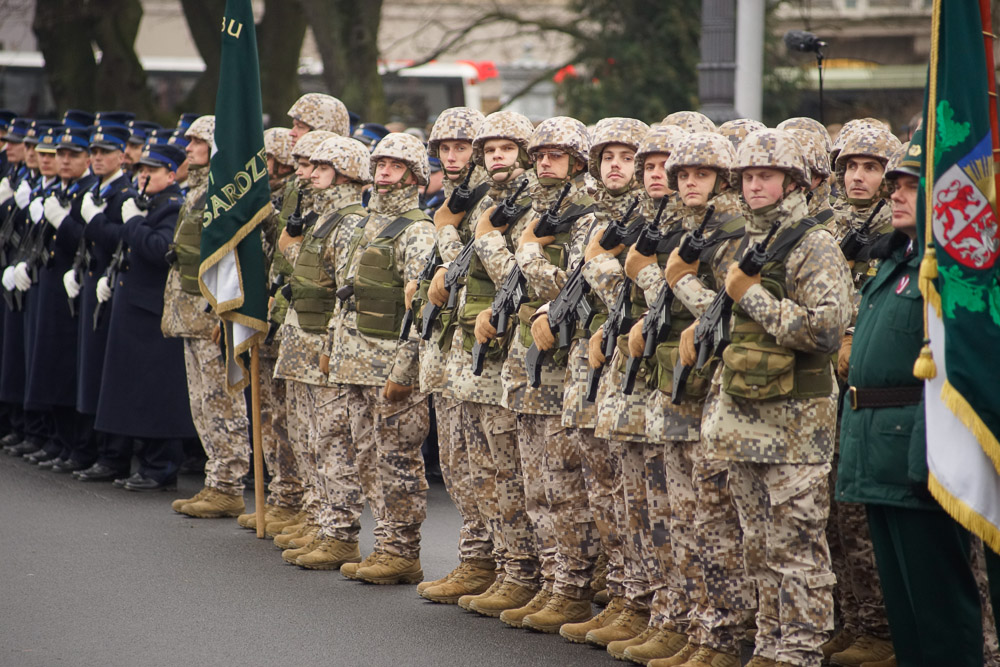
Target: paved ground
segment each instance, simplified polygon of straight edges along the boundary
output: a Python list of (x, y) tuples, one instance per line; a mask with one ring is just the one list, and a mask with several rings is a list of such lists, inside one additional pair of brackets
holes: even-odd
[[(411, 586), (372, 586), (344, 579), (339, 573), (306, 571), (284, 564), (272, 542), (238, 527), (234, 519), (198, 520), (173, 513), (169, 501), (192, 495), (200, 488), (200, 478), (181, 478), (178, 493), (135, 494), (115, 489), (108, 484), (84, 484), (0, 454), (0, 666), (5, 667), (172, 667), (182, 665), (327, 667), (345, 665), (384, 666), (439, 665), (516, 666), (567, 665), (623, 665), (602, 651), (568, 643), (560, 637), (509, 628), (498, 621), (422, 600)], [(442, 485), (432, 485), (423, 539), (423, 568), (428, 579), (442, 576), (454, 566), (459, 518)], [(370, 518), (365, 516), (361, 547), (366, 555), (371, 548)]]

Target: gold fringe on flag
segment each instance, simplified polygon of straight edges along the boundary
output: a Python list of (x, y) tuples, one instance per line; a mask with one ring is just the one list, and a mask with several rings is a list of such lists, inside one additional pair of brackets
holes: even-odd
[(974, 534), (978, 536), (996, 553), (1000, 553), (1000, 530), (966, 503), (949, 493), (931, 472), (928, 481), (928, 488), (934, 498), (949, 515)]

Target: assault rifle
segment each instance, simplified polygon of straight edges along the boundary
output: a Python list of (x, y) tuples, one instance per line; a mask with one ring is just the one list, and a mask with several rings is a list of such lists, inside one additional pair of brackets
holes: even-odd
[[(460, 282), (468, 273), (474, 253), (474, 239), (470, 239), (457, 256), (450, 264), (444, 276), (444, 286), (448, 291), (448, 296), (445, 308), (454, 309), (457, 305), (457, 300), (460, 289)], [(429, 300), (422, 311), (422, 322), (421, 339), (430, 340), (434, 323), (440, 314), (442, 308)]]
[(456, 214), (467, 211), (470, 207), (473, 191), (470, 187), (470, 183), (475, 167), (470, 163), (465, 177), (461, 184), (454, 190), (447, 203), (447, 207), (451, 213)]
[(870, 228), (875, 218), (879, 212), (886, 203), (886, 199), (880, 199), (871, 213), (863, 225), (856, 229), (851, 229), (842, 240), (840, 246), (845, 258), (849, 261), (855, 261), (862, 250), (866, 247), (871, 244), (872, 240), (869, 234)]
[[(296, 202), (296, 208), (286, 221), (285, 230), (291, 238), (296, 238), (302, 236), (304, 229), (304, 221), (301, 213), (302, 195), (301, 187)], [(269, 300), (276, 297), (279, 293), (284, 297), (287, 278), (283, 273), (278, 272), (269, 285), (268, 292)], [(280, 326), (279, 322), (271, 321), (266, 335), (263, 344), (268, 345), (272, 344)]]
[[(123, 271), (125, 262), (126, 250), (124, 237), (118, 243), (110, 261), (103, 275), (107, 280), (109, 288), (113, 292), (119, 276)], [(149, 183), (148, 177), (135, 199), (138, 210), (147, 211), (151, 205), (151, 198), (146, 193)], [(93, 329), (97, 330), (105, 302), (98, 301), (95, 307), (93, 319)], [(128, 221), (122, 220), (123, 225)]]
[[(708, 308), (699, 320), (694, 332), (694, 344), (697, 354), (697, 360), (693, 368), (700, 371), (711, 357), (720, 355), (730, 341), (729, 322), (732, 310), (733, 300), (722, 285)], [(768, 260), (767, 248), (780, 226), (780, 222), (775, 222), (764, 238), (750, 247), (739, 262), (738, 267), (748, 276), (758, 275)], [(671, 402), (676, 405), (681, 403), (687, 379), (692, 369), (686, 366), (678, 359), (674, 369), (674, 379), (671, 395)]]
[[(419, 288), (419, 284), (425, 281), (431, 281), (441, 263), (441, 260), (436, 248), (432, 248), (423, 269), (421, 271), (416, 280)], [(413, 306), (411, 301), (411, 308), (406, 310), (401, 325), (400, 341), (404, 341), (408, 339), (414, 318)], [(353, 295), (354, 291), (353, 285), (348, 285), (338, 290), (337, 295), (343, 301)]]
[(293, 213), (291, 214), (286, 222), (285, 229), (290, 237), (295, 238), (302, 236), (304, 229), (304, 221), (301, 210), (303, 194), (301, 187), (296, 200), (296, 207)]
[[(82, 284), (83, 276), (90, 261), (90, 256), (87, 246), (87, 241), (81, 233), (81, 237), (71, 265), (71, 269), (75, 281), (78, 285)], [(93, 187), (93, 200), (96, 206), (100, 206), (103, 202), (103, 197), (99, 195), (100, 187), (100, 180)], [(68, 298), (69, 311), (72, 317), (76, 318), (76, 298)]]
[[(627, 396), (633, 393), (635, 381), (642, 361), (653, 356), (657, 346), (668, 334), (671, 324), (671, 310), (675, 296), (673, 291), (668, 284), (664, 284), (656, 299), (651, 306), (643, 323), (642, 332), (644, 339), (644, 348), (642, 356), (629, 358), (626, 368), (622, 389)], [(715, 211), (714, 206), (709, 205), (699, 227), (684, 238), (678, 249), (680, 258), (687, 264), (695, 262), (708, 244), (704, 232)]]
[(506, 198), (504, 198), (490, 216), (490, 222), (496, 228), (508, 226), (517, 220), (530, 207), (530, 203), (523, 206), (518, 206), (517, 202), (528, 185), (528, 179), (526, 178), (521, 180), (517, 190)]

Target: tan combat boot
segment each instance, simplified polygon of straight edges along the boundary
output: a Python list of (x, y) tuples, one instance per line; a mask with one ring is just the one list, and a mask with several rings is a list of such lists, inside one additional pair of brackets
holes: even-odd
[(228, 494), (215, 489), (209, 489), (208, 493), (200, 500), (183, 505), (178, 512), (197, 518), (213, 518), (236, 517), (246, 509), (242, 494)]
[(526, 605), (519, 608), (508, 609), (500, 613), (499, 617), (501, 621), (510, 626), (518, 628), (522, 627), (522, 622), (525, 617), (531, 614), (542, 610), (552, 596), (552, 593), (540, 588)]
[(211, 489), (204, 487), (194, 496), (190, 498), (178, 499), (173, 501), (171, 506), (174, 511), (179, 512), (184, 505), (202, 500)]
[(572, 598), (559, 594), (554, 594), (542, 609), (526, 616), (522, 620), (520, 627), (546, 633), (556, 633), (565, 623), (578, 623), (590, 618), (593, 613), (593, 608), (589, 598), (581, 600)]
[(274, 537), (274, 544), (281, 549), (298, 548), (305, 545), (304, 543), (293, 544), (293, 541), (299, 540), (304, 536), (310, 533), (314, 535), (318, 530), (318, 525), (309, 523), (302, 523), (295, 532), (287, 533), (283, 533)]
[[(256, 507), (254, 510), (241, 514), (237, 518), (237, 522), (240, 527), (246, 528), (252, 530), (256, 530)], [(268, 514), (276, 507), (270, 504), (265, 504), (265, 526), (266, 524)]]
[(297, 565), (298, 558), (307, 554), (318, 544), (318, 540), (314, 538), (307, 544), (301, 547), (286, 549), (281, 553), (283, 561), (292, 565)]
[(685, 648), (688, 644), (687, 636), (665, 629), (661, 629), (642, 644), (628, 647), (623, 652), (625, 659), (640, 664), (645, 665), (652, 660), (672, 657)]
[(426, 599), (443, 604), (456, 604), (460, 597), (471, 594), (478, 594), (487, 590), (496, 579), (495, 563), (491, 561), (473, 561), (462, 563), (445, 582), (420, 590), (420, 595)]
[(359, 563), (361, 559), (358, 543), (345, 542), (329, 537), (324, 537), (313, 541), (311, 550), (297, 557), (294, 563), (306, 569), (321, 570), (339, 569), (344, 563)]
[(674, 667), (678, 666), (687, 667), (740, 667), (740, 660), (738, 655), (717, 651), (706, 646), (701, 646), (690, 655), (685, 662), (679, 663), (675, 661), (676, 656), (671, 658), (651, 660), (647, 663), (647, 667)]
[(277, 521), (265, 523), (265, 536), (272, 538), (284, 533), (287, 528), (291, 526), (299, 526), (307, 521), (308, 515), (303, 511), (298, 511), (291, 516), (285, 519)]
[(589, 632), (600, 629), (612, 624), (626, 608), (624, 598), (617, 597), (611, 600), (608, 604), (600, 613), (581, 623), (567, 623), (560, 628), (559, 634), (566, 639), (575, 643), (585, 643)]
[(668, 658), (661, 658), (652, 660), (647, 663), (647, 667), (654, 664), (654, 667), (678, 667), (682, 665), (686, 665), (688, 660), (694, 656), (701, 647), (697, 644), (689, 641), (683, 648), (674, 655)]
[(648, 627), (638, 635), (630, 639), (611, 642), (607, 645), (606, 649), (611, 656), (618, 660), (626, 660), (624, 653), (627, 648), (640, 645), (644, 643), (659, 632), (659, 629), (654, 627)]
[(448, 581), (460, 571), (462, 571), (467, 567), (465, 563), (462, 562), (444, 577), (430, 581), (424, 581), (417, 585), (416, 589), (418, 594), (422, 595), (423, 591), (430, 587), (442, 584)]
[(270, 527), (273, 525), (287, 525), (287, 521), (298, 515), (298, 510), (294, 508), (276, 506), (268, 510), (264, 519), (264, 531), (265, 537), (272, 538), (281, 533), (281, 529), (275, 530)]
[(501, 574), (495, 580), (491, 586), (485, 591), (477, 595), (465, 595), (460, 597), (457, 603), (460, 608), (470, 611), (474, 611), (471, 606), (473, 602), (490, 597), (496, 593), (504, 583), (505, 575)]
[(627, 608), (621, 612), (613, 622), (601, 628), (591, 630), (585, 637), (587, 643), (603, 648), (607, 647), (611, 642), (628, 640), (638, 636), (649, 626), (649, 612)]
[(342, 575), (350, 579), (358, 579), (357, 572), (361, 567), (366, 567), (374, 564), (379, 555), (379, 552), (374, 551), (359, 563), (346, 563), (341, 566), (340, 571)]
[(383, 585), (406, 584), (416, 584), (423, 580), (423, 574), (420, 563), (419, 558), (411, 559), (388, 553), (383, 553), (370, 565), (359, 567), (355, 574), (356, 578), (369, 583)]
[(771, 659), (756, 655), (754, 655), (748, 663), (743, 667), (777, 667), (778, 663)]
[(610, 603), (611, 598), (608, 589), (604, 589), (596, 592), (592, 601), (596, 605), (601, 606), (605, 606)]
[(469, 609), (485, 616), (498, 617), (505, 611), (519, 609), (528, 604), (534, 597), (538, 591), (535, 589), (520, 585), (513, 582), (504, 581), (493, 594), (475, 598), (469, 603)]
[(822, 644), (820, 648), (823, 653), (823, 660), (824, 664), (828, 662), (833, 654), (838, 653), (847, 649), (852, 645), (857, 638), (853, 633), (841, 630), (833, 635), (829, 640)]
[(894, 655), (894, 648), (890, 641), (881, 640), (868, 635), (862, 635), (848, 648), (832, 655), (830, 659), (830, 664), (840, 667), (859, 667), (863, 663), (884, 660)]
[(884, 660), (869, 662), (862, 663), (861, 667), (897, 667), (897, 663), (894, 654), (893, 656)]

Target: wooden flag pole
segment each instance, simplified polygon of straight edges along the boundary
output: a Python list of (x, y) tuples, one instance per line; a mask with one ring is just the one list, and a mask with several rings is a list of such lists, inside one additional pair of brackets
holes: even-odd
[(256, 529), (257, 537), (261, 539), (265, 537), (265, 526), (264, 522), (265, 512), (264, 465), (262, 444), (259, 349), (259, 344), (255, 343), (251, 348), (251, 390), (252, 412), (252, 440), (254, 471)]
[(989, 0), (979, 0), (980, 11), (986, 61), (989, 108), (989, 114), (992, 142), (991, 146), (994, 166), (994, 184), (996, 196), (1000, 198), (1000, 129), (998, 129), (996, 72), (994, 54), (994, 42), (996, 38), (992, 31), (992, 25), (991, 8)]

